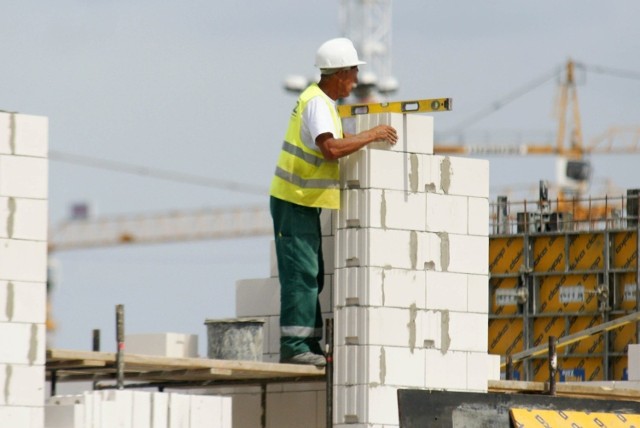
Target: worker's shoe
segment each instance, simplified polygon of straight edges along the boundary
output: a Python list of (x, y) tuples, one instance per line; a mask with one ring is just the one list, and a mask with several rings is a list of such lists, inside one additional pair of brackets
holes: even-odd
[(298, 354), (291, 357), (279, 360), (281, 363), (294, 364), (299, 364), (314, 365), (320, 367), (326, 366), (326, 358), (322, 355), (317, 354), (310, 352), (303, 352), (305, 353)]

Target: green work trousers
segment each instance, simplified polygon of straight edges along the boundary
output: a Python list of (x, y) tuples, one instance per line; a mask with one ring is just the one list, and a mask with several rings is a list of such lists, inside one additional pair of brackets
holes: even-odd
[(323, 323), (318, 296), (324, 286), (324, 270), (321, 239), (320, 208), (301, 206), (271, 196), (270, 207), (273, 220), (279, 277), (281, 287), (280, 338), (280, 359), (286, 359), (304, 352), (323, 354), (319, 342), (321, 340)]

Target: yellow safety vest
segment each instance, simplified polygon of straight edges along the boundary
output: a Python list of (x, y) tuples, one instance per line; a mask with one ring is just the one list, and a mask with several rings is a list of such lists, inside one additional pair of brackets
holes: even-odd
[(309, 100), (317, 96), (322, 96), (330, 109), (337, 134), (334, 138), (343, 138), (341, 120), (334, 106), (328, 97), (316, 84), (312, 84), (300, 95), (297, 104), (292, 113), (289, 125), (277, 164), (275, 175), (271, 184), (270, 194), (277, 198), (303, 206), (336, 209), (340, 208), (339, 169), (338, 160), (327, 161), (320, 150), (311, 149), (305, 145), (301, 138), (302, 114)]

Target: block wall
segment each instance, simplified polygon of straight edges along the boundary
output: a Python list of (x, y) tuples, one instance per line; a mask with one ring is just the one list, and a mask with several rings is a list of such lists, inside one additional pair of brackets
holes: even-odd
[[(380, 114), (360, 116), (345, 123), (345, 128), (356, 133), (380, 124), (390, 124), (398, 130), (399, 140), (395, 147), (379, 141), (341, 160), (341, 211), (323, 211), (324, 252), (327, 278), (322, 296), (323, 316), (335, 318), (334, 423), (336, 427), (398, 427), (397, 388), (439, 389), (482, 392), (487, 390), (487, 379), (499, 379), (499, 357), (487, 355), (488, 303), (488, 264), (489, 170), (488, 161), (433, 155), (433, 117), (421, 115)], [(271, 278), (239, 281), (237, 285), (237, 316), (267, 316), (265, 360), (278, 361), (279, 287), (274, 249), (271, 245)], [(321, 398), (315, 408), (294, 394), (289, 397), (289, 407), (303, 406), (314, 414), (324, 414), (325, 403)], [(304, 426), (322, 426), (310, 418)], [(292, 420), (288, 426), (303, 426)]]
[(346, 125), (356, 134), (379, 124), (390, 124), (398, 131), (400, 141), (394, 146), (376, 143), (342, 160), (342, 208), (337, 215), (334, 285), (335, 348), (334, 427), (398, 427), (397, 388), (439, 389), (486, 392), (488, 378), (499, 378), (499, 357), (487, 355), (488, 301), (488, 255), (489, 171), (488, 161), (433, 155), (433, 117), (419, 115), (384, 114), (355, 117)]
[(0, 345), (0, 420), (3, 426), (41, 428), (44, 424), (44, 394), (45, 379), (44, 372), (46, 341), (46, 306), (48, 195), (48, 122), (46, 118), (12, 113), (0, 112)]

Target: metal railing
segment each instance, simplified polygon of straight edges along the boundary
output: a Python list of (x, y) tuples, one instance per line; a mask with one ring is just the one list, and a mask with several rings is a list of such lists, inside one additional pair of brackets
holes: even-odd
[(614, 196), (592, 197), (577, 199), (547, 199), (512, 201), (503, 196), (498, 196), (497, 201), (490, 203), (490, 235), (503, 235), (531, 233), (579, 231), (589, 231), (636, 228), (638, 224), (639, 214), (638, 210), (640, 189), (627, 190), (627, 195)]

